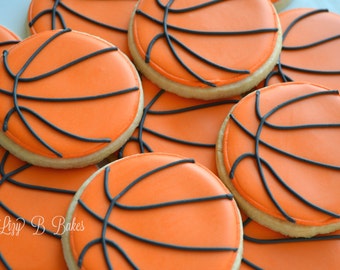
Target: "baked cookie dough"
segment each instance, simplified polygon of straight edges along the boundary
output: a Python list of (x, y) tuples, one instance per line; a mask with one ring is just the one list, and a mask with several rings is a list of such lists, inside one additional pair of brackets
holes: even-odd
[(132, 16), (128, 32), (128, 42), (133, 60), (140, 72), (161, 88), (186, 98), (213, 99), (235, 96), (249, 91), (268, 75), (277, 62), (281, 48), (281, 26), (275, 9), (270, 1), (254, 0), (250, 5), (248, 0), (228, 1), (203, 1), (199, 0), (179, 1), (173, 0), (162, 2), (155, 0), (140, 0)]
[(137, 269), (157, 270), (162, 269), (238, 269), (242, 255), (242, 222), (237, 205), (232, 196), (217, 176), (191, 159), (176, 155), (164, 153), (148, 153), (133, 155), (113, 162), (103, 167), (88, 179), (76, 194), (67, 214), (67, 222), (72, 224), (72, 220), (83, 220), (84, 231), (70, 230), (63, 235), (62, 240), (64, 253), (69, 269)]
[(331, 90), (319, 85), (304, 83), (283, 83), (270, 86), (249, 94), (236, 104), (222, 126), (217, 144), (217, 166), (220, 177), (234, 195), (240, 207), (245, 214), (257, 222), (277, 232), (294, 237), (311, 237), (315, 235), (332, 232), (340, 229), (340, 190), (339, 186), (340, 158), (340, 132), (340, 96), (338, 90)]
[(45, 31), (34, 35), (11, 47), (0, 61), (0, 123), (1, 127), (0, 136), (0, 144), (17, 157), (34, 165), (57, 168), (81, 167), (97, 163), (121, 147), (131, 135), (138, 124), (142, 114), (143, 106), (143, 96), (139, 75), (128, 57), (117, 48), (105, 40), (80, 32), (68, 29)]

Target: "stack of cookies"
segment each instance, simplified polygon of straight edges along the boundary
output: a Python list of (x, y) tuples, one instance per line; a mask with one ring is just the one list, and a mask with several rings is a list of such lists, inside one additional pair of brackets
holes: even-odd
[(324, 9), (301, 8), (280, 12), (290, 1), (245, 0), (211, 1), (189, 0), (123, 0), (32, 0), (29, 8), (27, 26), (32, 35), (22, 40), (8, 29), (0, 26), (0, 123), (2, 128), (0, 132), (0, 269), (298, 269), (337, 268), (340, 248), (340, 95), (340, 67), (338, 59), (340, 40), (340, 15)]

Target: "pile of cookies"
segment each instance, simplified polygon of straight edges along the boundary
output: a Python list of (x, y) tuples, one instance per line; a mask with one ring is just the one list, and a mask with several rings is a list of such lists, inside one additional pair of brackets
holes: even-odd
[(340, 94), (339, 36), (340, 15), (321, 9), (302, 8), (279, 12), (289, 1), (246, 0), (212, 1), (188, 0), (126, 0), (122, 1), (32, 0), (28, 14), (29, 37), (22, 40), (8, 29), (0, 26), (0, 122), (2, 128), (0, 132), (0, 269), (314, 269), (324, 267), (333, 269), (339, 264), (340, 238)]

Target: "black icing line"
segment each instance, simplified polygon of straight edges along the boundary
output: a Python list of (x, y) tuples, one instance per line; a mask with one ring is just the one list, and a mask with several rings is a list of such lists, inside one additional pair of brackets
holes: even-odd
[(340, 38), (340, 33), (339, 35), (335, 35), (331, 37), (326, 38), (318, 41), (303, 45), (297, 46), (282, 46), (282, 49), (287, 50), (298, 50), (310, 48), (326, 43), (330, 41), (332, 41)]
[[(216, 87), (216, 85), (208, 81), (204, 80), (201, 76), (197, 74), (186, 65), (177, 53), (174, 46), (173, 47), (172, 41), (175, 39), (171, 38), (171, 37), (168, 31), (167, 24), (167, 23), (169, 12), (168, 8), (170, 7), (174, 0), (170, 0), (166, 6), (166, 10), (165, 8), (164, 13), (163, 22), (164, 20), (163, 28), (164, 36), (169, 47), (170, 51), (177, 60), (183, 67), (184, 69), (194, 77), (203, 83), (204, 83), (211, 87)], [(163, 36), (162, 33), (161, 36)]]
[(47, 14), (51, 14), (51, 29), (56, 29), (56, 21), (57, 17), (59, 19), (63, 29), (67, 28), (67, 25), (63, 17), (61, 12), (57, 10), (58, 7), (63, 8), (63, 9), (84, 20), (99, 26), (102, 27), (106, 28), (110, 30), (116, 31), (124, 33), (127, 33), (127, 29), (120, 28), (112, 25), (107, 24), (89, 17), (84, 15), (77, 11), (71, 8), (65, 4), (60, 0), (55, 0), (55, 2), (53, 6), (53, 8), (44, 10), (38, 13), (29, 23), (29, 27), (32, 27), (35, 23), (38, 20), (43, 16)]
[[(255, 243), (260, 244), (284, 244), (295, 243), (308, 242), (327, 241), (336, 240), (340, 240), (340, 236), (339, 234), (327, 235), (319, 235), (312, 237), (304, 238), (306, 237), (286, 237), (282, 236), (281, 238), (263, 239), (252, 237), (244, 233), (244, 240)], [(248, 222), (243, 224), (246, 232), (246, 226), (252, 222), (253, 222), (249, 217), (246, 221)]]
[(109, 205), (108, 210), (103, 218), (96, 213), (91, 209), (80, 199), (78, 201), (78, 205), (83, 209), (88, 212), (88, 214), (103, 223), (103, 228), (100, 237), (89, 242), (82, 250), (77, 260), (78, 266), (81, 267), (85, 256), (92, 246), (97, 245), (101, 245), (103, 249), (103, 255), (108, 268), (113, 269), (108, 254), (108, 249), (107, 245), (117, 250), (123, 257), (134, 269), (139, 269), (136, 265), (124, 250), (116, 243), (112, 240), (106, 238), (106, 233), (108, 228), (113, 229), (120, 233), (139, 241), (162, 247), (181, 250), (200, 251), (230, 251), (235, 252), (239, 249), (230, 247), (197, 247), (181, 246), (157, 241), (141, 237), (131, 233), (109, 222), (109, 217), (116, 207), (130, 211), (139, 210), (146, 210), (161, 207), (167, 207), (172, 205), (176, 205), (184, 203), (192, 203), (213, 200), (227, 199), (232, 200), (233, 196), (230, 194), (224, 194), (220, 196), (216, 196), (175, 201), (165, 203), (148, 205), (144, 206), (136, 207), (125, 206), (118, 203), (118, 200), (136, 185), (151, 175), (164, 170), (187, 163), (194, 163), (194, 160), (190, 159), (182, 159), (158, 167), (141, 175), (124, 188), (120, 193), (115, 196), (111, 196), (109, 189), (109, 175), (110, 167), (105, 167), (104, 172), (103, 186)]
[(138, 138), (132, 136), (123, 147), (122, 146), (119, 152), (119, 158), (123, 157), (125, 147), (129, 142), (134, 141), (138, 142), (139, 144), (140, 153), (144, 153), (146, 147), (148, 152), (152, 152), (152, 148), (146, 144), (143, 140), (143, 135), (145, 131), (156, 136), (163, 139), (182, 144), (200, 147), (214, 148), (216, 144), (208, 144), (199, 142), (195, 142), (182, 140), (157, 132), (145, 127), (145, 122), (148, 115), (169, 115), (183, 113), (217, 106), (229, 104), (235, 104), (239, 101), (233, 99), (213, 101), (207, 103), (191, 106), (170, 110), (164, 110), (160, 111), (152, 110), (152, 106), (157, 102), (166, 91), (161, 89), (145, 107), (144, 109), (142, 118), (139, 124), (138, 131)]
[(60, 0), (55, 0), (55, 3), (54, 3), (52, 8), (44, 10), (39, 13), (28, 23), (29, 27), (32, 27), (36, 21), (45, 15), (51, 13), (51, 30), (55, 30), (56, 28), (56, 18), (58, 18), (59, 19), (63, 29), (66, 29), (67, 27), (63, 17), (59, 11), (57, 10)]
[(6, 260), (1, 252), (0, 253), (0, 260), (1, 264), (5, 267), (6, 270), (12, 270), (12, 268)]
[[(179, 27), (171, 24), (167, 24), (167, 28), (169, 29), (178, 31), (191, 34), (204, 35), (210, 36), (215, 35), (215, 36), (238, 35), (261, 34), (259, 33), (277, 32), (279, 28), (270, 28), (252, 29), (248, 30), (230, 31), (207, 31), (197, 30)], [(136, 13), (138, 15), (140, 15), (159, 25), (163, 25), (165, 23), (151, 16), (145, 12), (137, 8)], [(168, 7), (169, 13), (177, 13), (175, 12), (171, 12), (174, 10)], [(201, 8), (201, 5), (197, 7)], [(222, 2), (220, 1), (215, 1), (218, 2)], [(192, 10), (187, 10), (190, 11)]]
[(130, 137), (124, 145), (119, 149), (118, 153), (118, 157), (119, 159), (123, 157), (124, 157), (124, 153), (125, 149), (129, 143), (131, 143), (135, 142), (139, 144), (141, 148), (140, 153), (145, 153), (146, 151), (151, 152), (153, 152), (152, 148), (145, 142), (143, 141), (139, 138), (133, 136), (131, 137)]
[[(262, 239), (253, 237), (246, 234), (246, 227), (252, 222), (254, 222), (249, 218), (247, 218), (243, 223), (244, 232), (243, 237), (244, 241), (246, 241), (254, 243), (261, 245), (269, 245), (297, 243), (308, 242), (329, 241), (336, 241), (340, 240), (340, 236), (339, 234), (333, 235), (319, 235), (312, 237), (307, 238), (301, 237), (294, 237), (294, 238), (282, 236), (281, 238)], [(250, 267), (255, 270), (261, 270), (264, 269), (260, 267), (254, 263), (245, 258), (242, 258), (242, 262)]]
[(163, 139), (181, 144), (184, 144), (189, 146), (193, 146), (210, 148), (214, 148), (215, 146), (215, 144), (208, 144), (197, 142), (183, 140), (171, 137), (166, 135), (152, 130), (145, 127), (142, 128), (143, 132), (147, 132), (158, 137)]
[[(176, 9), (169, 8), (169, 11), (173, 13), (183, 13), (192, 11), (203, 8), (208, 6), (213, 5), (219, 2), (225, 1), (227, 0), (210, 0), (210, 1), (189, 7), (188, 8)], [(160, 0), (156, 0), (157, 5), (163, 9), (166, 9), (166, 5), (163, 5)]]
[[(20, 99), (33, 100), (37, 101), (50, 102), (68, 102), (87, 101), (99, 99), (104, 99), (110, 97), (135, 91), (137, 91), (140, 89), (137, 87), (133, 87), (125, 89), (124, 89), (112, 92), (107, 92), (107, 93), (89, 96), (77, 97), (71, 98), (73, 97), (52, 98), (34, 96), (30, 96), (21, 94), (17, 94), (17, 97)], [(6, 90), (2, 89), (0, 89), (0, 94), (9, 95), (7, 96), (12, 96), (12, 93)]]
[(10, 41), (6, 41), (0, 42), (0, 46), (11, 45), (13, 45), (18, 43), (21, 41), (15, 40), (8, 40)]
[[(19, 74), (14, 74), (10, 69), (7, 61), (8, 51), (4, 51), (3, 56), (6, 70), (8, 73), (13, 79), (17, 77), (19, 82), (30, 82), (35, 81), (46, 78), (73, 66), (89, 59), (96, 56), (109, 52), (118, 50), (117, 47), (109, 47), (104, 49), (96, 51), (87, 55), (74, 60), (73, 61), (58, 68), (41, 75), (29, 78), (18, 77)], [(39, 50), (35, 53), (34, 57), (35, 56), (39, 55), (40, 50)], [(28, 66), (33, 60), (33, 58), (27, 62)], [(18, 72), (22, 74), (24, 70), (22, 72)], [(41, 47), (44, 48), (45, 46)]]
[(264, 269), (260, 267), (254, 264), (254, 263), (243, 257), (242, 259), (242, 263), (250, 267), (255, 270), (262, 270)]
[(143, 133), (143, 127), (144, 127), (148, 111), (149, 111), (153, 104), (157, 102), (157, 101), (165, 91), (161, 89), (145, 107), (143, 110), (143, 114), (141, 118), (140, 122), (138, 126), (138, 134), (139, 148), (142, 154), (144, 151), (144, 146), (146, 146), (146, 145), (143, 141), (143, 137), (142, 139)]

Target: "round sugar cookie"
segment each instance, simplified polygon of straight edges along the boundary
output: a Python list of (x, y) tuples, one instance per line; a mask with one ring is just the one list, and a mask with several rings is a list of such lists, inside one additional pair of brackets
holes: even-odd
[(220, 127), (224, 120), (225, 116), (229, 111), (238, 101), (240, 97), (229, 98), (207, 101), (195, 99), (183, 98), (168, 91), (161, 89), (143, 76), (142, 81), (145, 105), (142, 119), (138, 127), (128, 141), (119, 151), (118, 158), (124, 157), (132, 154), (150, 152), (165, 152), (177, 154), (195, 159), (198, 162), (217, 174), (216, 161), (215, 146)]
[(337, 90), (330, 90), (322, 86), (304, 83), (283, 83), (273, 85), (249, 94), (236, 104), (221, 128), (217, 145), (217, 165), (219, 176), (229, 188), (234, 195), (241, 209), (253, 220), (282, 234), (297, 237), (309, 237), (319, 234), (331, 232), (340, 229), (340, 190), (339, 186), (340, 168), (340, 96)]
[(84, 32), (100, 37), (112, 43), (130, 57), (127, 39), (127, 33), (129, 20), (137, 0), (102, 0), (90, 1), (68, 0), (32, 0), (29, 7), (28, 14), (28, 25), (31, 33), (34, 34), (42, 31), (67, 28)]
[(147, 77), (161, 88), (186, 98), (215, 99), (234, 96), (249, 91), (268, 75), (275, 65), (281, 50), (281, 29), (276, 10), (270, 2), (265, 0), (254, 0), (250, 6), (248, 0), (228, 1), (206, 1), (198, 0), (174, 1), (140, 0), (131, 18), (128, 34), (128, 42), (132, 57), (138, 69)]
[(0, 48), (1, 56), (3, 51), (8, 49), (15, 44), (19, 43), (21, 39), (13, 32), (6, 27), (1, 25), (0, 26)]
[(329, 234), (319, 235), (309, 238), (294, 238), (285, 236), (264, 227), (248, 218), (243, 222), (244, 234), (244, 241), (243, 258), (240, 270), (269, 269), (288, 269), (292, 270), (311, 269), (337, 269), (340, 263), (340, 259), (338, 255), (340, 251), (340, 230)]
[(242, 221), (235, 200), (217, 176), (193, 160), (176, 155), (164, 153), (146, 153), (133, 155), (113, 162), (99, 170), (87, 180), (74, 197), (67, 214), (67, 222), (83, 221), (85, 230), (79, 231), (70, 229), (62, 237), (63, 249), (69, 269), (163, 269), (238, 269), (242, 255)]
[(296, 81), (302, 81), (320, 84), (333, 89), (340, 89), (340, 54), (339, 48), (340, 46), (339, 32), (340, 24), (340, 15), (324, 9), (297, 8), (279, 13), (279, 17), (281, 22), (283, 34), (283, 45), (278, 64), (274, 69), (267, 77), (264, 84), (265, 86), (279, 82)]
[(29, 270), (44, 269), (58, 270), (63, 269), (67, 269), (62, 250), (61, 237), (65, 230), (65, 216), (69, 205), (78, 189), (89, 176), (96, 172), (97, 168), (94, 165), (79, 169), (71, 169), (63, 170), (39, 167), (31, 165), (18, 159), (0, 147), (0, 265), (0, 269), (25, 269)]
[(142, 90), (139, 76), (134, 66), (125, 54), (108, 42), (93, 36), (79, 32), (67, 29), (63, 30), (50, 30), (33, 35), (6, 51), (3, 58), (0, 62), (0, 97), (0, 121), (1, 125), (0, 142), (2, 146), (21, 159), (35, 165), (57, 168), (80, 167), (96, 163), (120, 148), (131, 135), (138, 124), (142, 114), (143, 104)]

